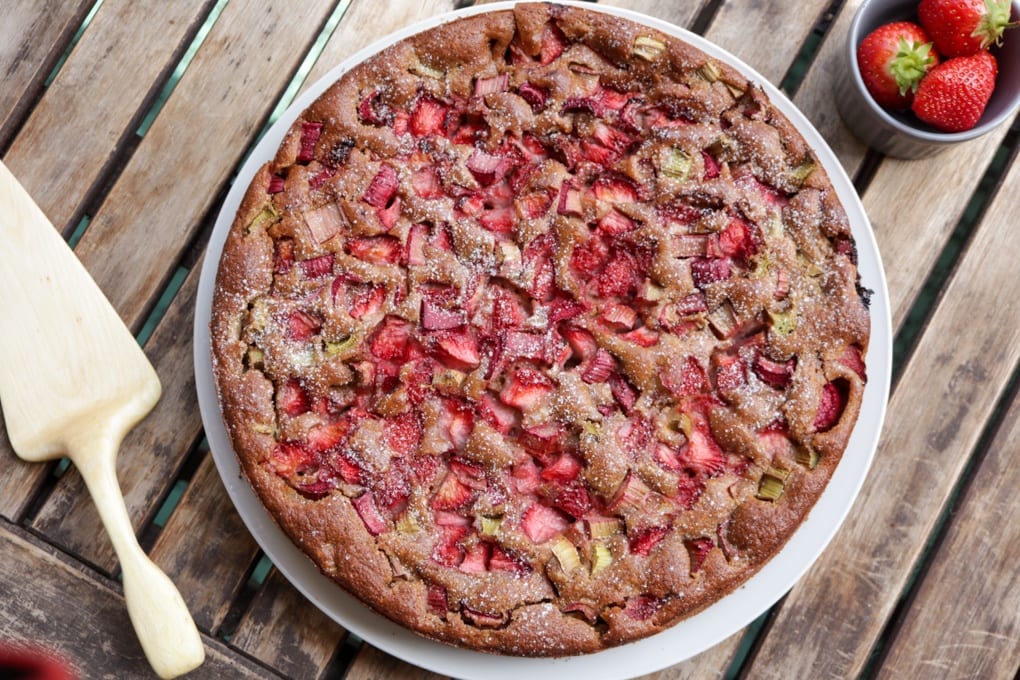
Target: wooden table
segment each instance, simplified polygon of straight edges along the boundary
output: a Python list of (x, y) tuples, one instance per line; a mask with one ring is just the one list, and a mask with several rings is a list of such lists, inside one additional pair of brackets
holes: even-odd
[[(191, 337), (198, 273), (213, 221), (237, 168), (265, 126), (298, 93), (350, 53), (399, 27), (470, 2), (338, 0), (5, 0), (0, 9), (0, 154), (64, 235), (144, 346), (164, 382), (160, 405), (126, 440), (118, 465), (130, 512), (143, 545), (180, 587), (205, 637), (209, 660), (189, 677), (407, 678), (432, 676), (363, 644), (312, 607), (265, 560), (228, 500), (204, 442), (195, 393)], [(896, 341), (893, 394), (874, 466), (846, 523), (816, 565), (766, 616), (711, 650), (658, 674), (657, 678), (749, 677), (1013, 677), (1020, 663), (1020, 501), (1020, 398), (1016, 384), (1020, 359), (1020, 239), (1016, 231), (1020, 192), (1017, 122), (927, 161), (887, 160), (861, 146), (839, 121), (830, 92), (848, 27), (859, 0), (812, 0), (764, 3), (756, 0), (613, 0), (621, 5), (691, 28), (734, 53), (785, 89), (826, 137), (862, 194), (887, 268)], [(0, 427), (0, 643), (33, 640), (69, 658), (85, 677), (152, 677), (123, 609), (116, 559), (76, 471), (63, 465), (29, 465), (15, 458)]]

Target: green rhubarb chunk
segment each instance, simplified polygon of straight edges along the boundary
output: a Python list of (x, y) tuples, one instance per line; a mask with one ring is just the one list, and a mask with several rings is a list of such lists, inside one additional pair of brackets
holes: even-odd
[(710, 83), (713, 83), (720, 79), (722, 74), (717, 64), (712, 61), (706, 61), (697, 71), (702, 78)]
[(797, 316), (795, 308), (791, 307), (788, 311), (781, 312), (770, 310), (767, 312), (770, 320), (770, 331), (784, 336), (788, 335), (794, 331), (798, 324)]
[(770, 466), (768, 470), (764, 473), (760, 481), (758, 491), (756, 495), (758, 499), (774, 502), (779, 499), (784, 490), (785, 484), (790, 475), (790, 471)]
[(820, 456), (818, 452), (810, 446), (805, 445), (798, 447), (796, 458), (798, 463), (812, 470), (816, 468), (820, 458)]
[(411, 66), (411, 71), (417, 75), (438, 80), (445, 80), (445, 71), (431, 67), (419, 59)]
[(329, 356), (335, 356), (344, 353), (355, 346), (356, 342), (356, 338), (354, 336), (350, 336), (342, 340), (333, 342), (328, 340), (326, 343), (326, 351)]
[(791, 174), (793, 179), (798, 183), (802, 184), (812, 175), (816, 168), (816, 164), (809, 160), (802, 163), (793, 169)]
[(280, 215), (275, 209), (272, 203), (267, 202), (260, 211), (247, 226), (247, 234), (251, 235), (268, 228), (280, 220)]
[(608, 547), (602, 543), (595, 543), (592, 548), (591, 571), (591, 575), (594, 576), (610, 566), (613, 561), (613, 557)]
[(635, 40), (632, 50), (633, 54), (647, 61), (651, 62), (655, 60), (661, 55), (665, 48), (665, 44), (659, 40), (648, 36), (638, 36)]
[(485, 536), (496, 536), (499, 532), (501, 526), (503, 522), (503, 518), (499, 517), (493, 517), (481, 516), (480, 520), (481, 526), (480, 533)]
[(564, 573), (569, 574), (580, 565), (579, 555), (576, 548), (569, 540), (562, 536), (558, 536), (551, 545), (551, 550), (559, 562)]
[(587, 521), (590, 534), (593, 539), (599, 539), (611, 537), (622, 532), (622, 526), (620, 520), (613, 518), (592, 518)]
[(666, 152), (662, 164), (662, 172), (668, 176), (672, 177), (681, 181), (686, 181), (693, 166), (693, 160), (691, 156), (678, 147), (670, 147)]
[(396, 519), (396, 527), (399, 533), (408, 534), (416, 533), (421, 529), (413, 515), (410, 511), (406, 511)]

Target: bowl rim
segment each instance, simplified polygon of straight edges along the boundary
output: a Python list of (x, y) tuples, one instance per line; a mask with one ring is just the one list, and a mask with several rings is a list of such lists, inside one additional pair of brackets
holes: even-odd
[[(916, 140), (939, 145), (946, 145), (971, 140), (986, 134), (1014, 115), (1020, 107), (1020, 86), (1014, 96), (1011, 105), (1005, 108), (997, 115), (971, 129), (959, 132), (938, 132), (917, 128), (901, 121), (876, 103), (865, 87), (856, 58), (857, 46), (864, 37), (859, 35), (865, 9), (877, 0), (864, 0), (855, 12), (848, 31), (845, 46), (845, 56), (855, 85), (871, 112), (887, 125), (893, 128), (899, 133), (910, 137)], [(1020, 15), (1020, 0), (1011, 0), (1011, 20)]]

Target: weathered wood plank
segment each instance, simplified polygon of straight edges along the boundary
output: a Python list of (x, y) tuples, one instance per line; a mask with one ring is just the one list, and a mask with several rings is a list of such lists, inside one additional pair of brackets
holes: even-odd
[(665, 3), (657, 0), (600, 0), (599, 5), (618, 7), (631, 10), (675, 24), (679, 26), (689, 28), (703, 8), (707, 4), (707, 0), (689, 0), (682, 2)]
[(826, 140), (851, 178), (857, 173), (865, 158), (867, 147), (854, 137), (840, 117), (836, 107), (833, 84), (843, 78), (843, 69), (845, 42), (853, 16), (863, 0), (847, 0), (840, 9), (796, 93), (794, 101), (810, 120)]
[(362, 48), (399, 29), (432, 16), (455, 9), (456, 0), (398, 0), (386, 3), (357, 1), (353, 2), (337, 26), (307, 77), (301, 89), (305, 90), (342, 61)]
[(321, 26), (334, 6), (334, 0), (308, 0), (296, 13), (291, 3), (281, 1), (237, 0), (228, 3), (182, 78), (91, 223), (75, 251), (130, 327), (136, 327), (166, 282), (182, 249), (191, 241), (270, 110), (315, 37), (315, 27)]
[(152, 549), (150, 556), (173, 580), (187, 603), (200, 629), (215, 633), (229, 611), (232, 601), (243, 586), (247, 572), (258, 551), (258, 547), (234, 508), (223, 486), (211, 456), (206, 456), (195, 472), (186, 490)]
[(1020, 553), (1020, 508), (1015, 497), (1020, 486), (1020, 469), (1015, 456), (1020, 447), (1020, 393), (1004, 417), (1002, 426), (952, 517), (945, 539), (932, 558), (903, 624), (895, 636), (878, 676), (882, 678), (924, 677), (985, 678), (1011, 678), (1020, 666), (1020, 583), (1016, 578), (1016, 560)]
[(722, 679), (733, 660), (734, 654), (737, 649), (744, 634), (743, 630), (711, 648), (690, 659), (658, 672), (644, 676), (640, 680), (707, 680), (711, 678)]
[[(136, 528), (145, 524), (156, 513), (158, 501), (165, 496), (192, 445), (200, 435), (202, 424), (196, 405), (193, 364), (192, 321), (200, 269), (194, 268), (147, 344), (146, 352), (156, 369), (163, 387), (163, 394), (155, 409), (125, 437), (117, 462), (117, 471), (129, 513)], [(78, 471), (72, 467), (64, 474), (33, 520), (32, 527), (56, 544), (109, 572), (116, 567), (115, 555)]]
[(0, 91), (0, 148), (4, 148), (18, 122), (32, 105), (50, 73), (62, 55), (92, 4), (91, 0), (9, 0), (3, 6), (3, 21), (0, 25), (0, 74), (4, 84)]
[[(155, 677), (132, 630), (123, 598), (113, 582), (104, 582), (47, 551), (6, 523), (0, 523), (0, 600), (4, 605), (0, 610), (0, 640), (15, 642), (31, 642), (51, 650), (74, 666), (81, 677), (112, 680)], [(204, 664), (188, 675), (188, 679), (253, 678), (277, 677), (266, 669), (231, 651), (214, 639), (205, 637), (207, 659)]]
[(443, 680), (446, 676), (439, 675), (406, 663), (366, 644), (359, 651), (344, 677), (344, 680)]
[[(84, 198), (117, 151), (124, 137), (135, 133), (128, 125), (174, 67), (178, 56), (207, 13), (210, 0), (191, 0), (169, 3), (159, 0), (127, 1), (104, 2), (73, 51), (11, 145), (4, 160), (55, 225), (67, 236), (76, 226), (72, 221)], [(98, 93), (116, 93), (117, 106), (95, 106)], [(68, 157), (73, 149), (73, 163)]]
[(11, 447), (3, 421), (2, 414), (0, 414), (0, 449), (0, 516), (18, 523), (52, 468), (50, 463), (29, 463), (18, 458)]
[[(786, 598), (749, 670), (756, 677), (855, 677), (861, 671), (898, 598), (983, 427), (1020, 354), (1020, 277), (1002, 275), (1015, 267), (1015, 251), (1002, 245), (1015, 239), (1015, 198), (1020, 190), (1020, 164), (1014, 164), (959, 265), (899, 381), (889, 406), (884, 436), (870, 474), (848, 520), (823, 556)], [(908, 258), (910, 250), (902, 250), (900, 259)], [(960, 329), (981, 329), (968, 335)]]
[(338, 648), (346, 636), (346, 631), (305, 599), (277, 570), (273, 568), (241, 622), (231, 641), (231, 645), (245, 652), (290, 677), (309, 678), (322, 678)]

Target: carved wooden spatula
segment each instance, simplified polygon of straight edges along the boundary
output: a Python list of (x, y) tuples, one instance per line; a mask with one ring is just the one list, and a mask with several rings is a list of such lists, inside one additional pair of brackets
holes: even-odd
[(115, 474), (115, 457), (125, 434), (154, 407), (162, 391), (158, 378), (149, 361), (103, 293), (43, 213), (4, 164), (0, 162), (0, 399), (12, 448), (23, 460), (41, 461), (66, 455), (76, 465), (87, 485), (120, 561), (128, 613), (151, 666), (163, 678), (172, 678), (194, 669), (205, 659), (202, 640), (182, 598), (170, 579), (151, 561), (137, 543)]

